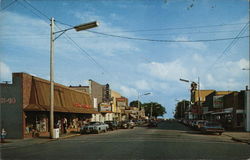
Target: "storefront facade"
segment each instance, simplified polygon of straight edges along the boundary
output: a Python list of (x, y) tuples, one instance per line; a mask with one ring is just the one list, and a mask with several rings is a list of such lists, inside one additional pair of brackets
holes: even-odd
[[(1, 128), (5, 128), (8, 133), (8, 138), (23, 138), (29, 136), (34, 136), (34, 132), (39, 134), (48, 133), (49, 129), (50, 93), (50, 85), (49, 81), (36, 77), (30, 75), (25, 73), (13, 73), (13, 84), (1, 84), (1, 90), (4, 92), (1, 92)], [(67, 128), (72, 129), (78, 129), (82, 122), (91, 119), (91, 115), (97, 113), (92, 107), (92, 102), (89, 94), (77, 91), (69, 88), (65, 86), (59, 84), (55, 84), (55, 91), (54, 121), (54, 125), (62, 129), (63, 119), (67, 119)], [(12, 102), (11, 99), (9, 101), (7, 100), (12, 97)]]

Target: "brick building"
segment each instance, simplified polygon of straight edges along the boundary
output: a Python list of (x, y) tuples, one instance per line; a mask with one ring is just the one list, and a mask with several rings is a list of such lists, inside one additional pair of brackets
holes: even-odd
[[(0, 128), (4, 128), (8, 133), (7, 138), (22, 138), (30, 136), (36, 131), (40, 134), (45, 134), (49, 132), (49, 125), (50, 97), (50, 82), (46, 80), (30, 75), (26, 73), (13, 73), (13, 77), (12, 84), (1, 84), (0, 88), (1, 92), (0, 98), (1, 110)], [(55, 101), (54, 109), (54, 121), (55, 125), (62, 129), (62, 119), (67, 117), (68, 121), (67, 125), (69, 129), (77, 129), (82, 121), (86, 119), (90, 119), (93, 114), (97, 113), (93, 108), (91, 99), (89, 94), (81, 92), (74, 90), (62, 85), (55, 83), (54, 90), (54, 103)]]

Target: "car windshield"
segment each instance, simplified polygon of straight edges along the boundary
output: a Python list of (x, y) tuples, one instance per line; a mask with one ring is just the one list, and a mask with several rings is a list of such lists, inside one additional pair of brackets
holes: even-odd
[(100, 123), (97, 122), (90, 122), (89, 125), (96, 125)]

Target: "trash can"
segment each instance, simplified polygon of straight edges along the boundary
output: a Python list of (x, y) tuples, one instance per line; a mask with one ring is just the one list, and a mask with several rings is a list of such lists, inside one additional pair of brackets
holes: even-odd
[(59, 128), (55, 128), (57, 129), (53, 129), (53, 137), (52, 138), (54, 139), (59, 138)]

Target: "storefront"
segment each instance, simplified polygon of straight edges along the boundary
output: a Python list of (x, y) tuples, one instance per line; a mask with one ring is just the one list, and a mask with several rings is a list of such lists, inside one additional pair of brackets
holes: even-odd
[[(48, 135), (49, 130), (50, 126), (49, 118), (50, 106), (50, 85), (49, 81), (39, 78), (30, 75), (25, 73), (13, 73), (13, 84), (7, 84), (5, 85), (1, 84), (1, 90), (3, 90), (1, 97), (1, 112), (1, 128), (5, 128), (8, 133), (8, 138), (21, 138), (39, 135)], [(59, 84), (55, 84), (54, 88), (54, 126), (60, 128), (61, 133), (64, 133), (63, 124), (63, 120), (66, 119), (66, 125), (68, 131), (73, 130), (77, 131), (83, 122), (87, 120), (90, 121), (92, 114), (99, 113), (93, 109), (91, 99), (89, 94), (74, 90), (67, 87)], [(15, 102), (12, 103), (5, 101), (6, 97), (10, 97), (15, 98)]]

